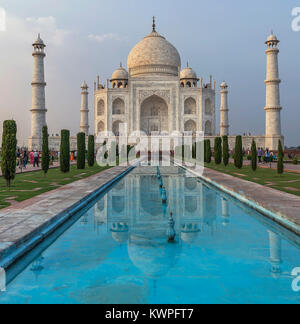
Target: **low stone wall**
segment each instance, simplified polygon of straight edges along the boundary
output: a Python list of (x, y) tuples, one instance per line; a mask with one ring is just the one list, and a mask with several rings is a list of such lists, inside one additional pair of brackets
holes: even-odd
[[(49, 149), (52, 151), (56, 151), (56, 152), (60, 151), (61, 139), (61, 137), (59, 136), (50, 136), (49, 139)], [(39, 139), (30, 139), (29, 144), (29, 151), (36, 150), (41, 151), (42, 149), (41, 145), (42, 145)], [(70, 150), (73, 151), (77, 150), (77, 137), (75, 136), (71, 136), (70, 139)], [(88, 144), (88, 137), (86, 140), (86, 148)]]

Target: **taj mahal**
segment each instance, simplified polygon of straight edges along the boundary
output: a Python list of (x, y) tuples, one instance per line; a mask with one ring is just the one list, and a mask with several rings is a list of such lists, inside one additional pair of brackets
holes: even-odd
[[(137, 131), (142, 131), (148, 135), (153, 134), (180, 132), (204, 132), (206, 138), (211, 140), (212, 146), (216, 136), (228, 135), (230, 148), (234, 148), (235, 138), (230, 132), (228, 94), (229, 96), (229, 86), (225, 81), (220, 84), (220, 104), (215, 101), (218, 90), (211, 75), (207, 84), (188, 64), (183, 70), (180, 54), (177, 49), (164, 37), (157, 32), (155, 20), (153, 18), (152, 32), (141, 40), (131, 51), (128, 57), (127, 70), (121, 65), (103, 85), (100, 80), (99, 75), (94, 83), (94, 127), (96, 136), (101, 132), (112, 132), (118, 137), (121, 124), (127, 123), (128, 134)], [(281, 129), (280, 83), (278, 63), (279, 41), (272, 32), (266, 42), (267, 67), (266, 84), (266, 103), (265, 108), (266, 124), (265, 135), (243, 136), (244, 149), (249, 148), (254, 138), (258, 146), (272, 150), (277, 150), (279, 139), (284, 141)], [(42, 140), (42, 129), (46, 124), (46, 110), (45, 89), (46, 85), (44, 73), (45, 44), (39, 35), (33, 46), (34, 69), (32, 87), (32, 103), (31, 112), (32, 116), (31, 135), (29, 139), (29, 149), (40, 149)], [(89, 110), (89, 89), (86, 81), (81, 85), (80, 131), (90, 135)], [(50, 148), (59, 151), (60, 137), (52, 137), (48, 138)], [(76, 150), (76, 137), (71, 137), (71, 149)], [(220, 124), (217, 128), (216, 116), (220, 113)]]

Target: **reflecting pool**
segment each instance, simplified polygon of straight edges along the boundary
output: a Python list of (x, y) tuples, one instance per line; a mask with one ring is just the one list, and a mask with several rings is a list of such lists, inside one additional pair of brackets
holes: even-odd
[[(4, 293), (0, 294), (0, 303), (112, 303), (116, 304), (139, 303), (174, 303), (178, 304), (203, 303), (300, 303), (300, 293), (292, 291), (292, 283), (295, 279), (291, 274), (293, 269), (300, 266), (300, 249), (299, 238), (247, 207), (189, 175), (182, 169), (174, 167), (160, 168), (163, 184), (167, 193), (167, 204), (162, 204), (162, 197), (156, 168), (140, 167), (135, 169), (107, 192), (101, 196), (97, 202), (60, 232), (60, 236), (52, 238), (51, 242), (46, 242), (8, 271), (8, 277), (13, 278)], [(168, 243), (169, 218), (172, 212), (175, 223), (176, 243)]]

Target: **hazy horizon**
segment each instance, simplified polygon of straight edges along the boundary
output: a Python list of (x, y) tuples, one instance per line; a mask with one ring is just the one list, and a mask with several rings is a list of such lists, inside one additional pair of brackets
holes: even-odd
[(46, 94), (47, 121), (50, 134), (58, 134), (63, 127), (69, 129), (73, 135), (79, 131), (80, 115), (80, 86), (85, 79), (90, 89), (89, 101), (91, 133), (94, 129), (93, 120), (94, 105), (93, 100), (93, 83), (98, 73), (104, 84), (121, 62), (127, 67), (127, 56), (136, 43), (151, 31), (152, 15), (157, 16), (157, 31), (168, 39), (180, 52), (183, 68), (187, 62), (207, 83), (211, 73), (217, 83), (217, 124), (219, 124), (219, 108), (220, 104), (219, 85), (224, 80), (229, 84), (230, 134), (238, 134), (249, 133), (263, 136), (265, 127), (265, 79), (266, 61), (264, 44), (272, 29), (280, 41), (279, 47), (280, 51), (279, 60), (281, 84), (282, 125), (286, 146), (300, 146), (299, 125), (300, 73), (299, 68), (300, 32), (292, 31), (292, 9), (297, 6), (297, 1), (267, 0), (263, 2), (255, 0), (248, 4), (237, 0), (217, 1), (188, 0), (184, 2), (176, 0), (153, 0), (149, 2), (133, 0), (126, 1), (78, 0), (8, 0), (2, 0), (0, 5), (6, 12), (6, 31), (0, 31), (1, 50), (0, 55), (0, 84), (2, 91), (0, 102), (0, 123), (7, 119), (16, 119), (18, 126), (19, 145), (25, 144), (30, 133), (31, 115), (31, 87), (33, 63), (32, 52), (32, 44), (39, 32), (46, 45), (45, 73), (47, 85)]

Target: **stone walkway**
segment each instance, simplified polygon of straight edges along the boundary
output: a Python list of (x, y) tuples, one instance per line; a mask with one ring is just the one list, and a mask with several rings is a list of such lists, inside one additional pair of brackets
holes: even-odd
[[(110, 183), (124, 172), (129, 171), (129, 167), (115, 167), (85, 179), (78, 181), (25, 201), (14, 206), (1, 210), (0, 215), (0, 267), (6, 267), (12, 263), (29, 249), (26, 245), (30, 243), (30, 249), (42, 241), (48, 235), (46, 232), (48, 227), (61, 219), (67, 215), (67, 219), (73, 216), (75, 207), (84, 202), (86, 206), (92, 200), (95, 193), (100, 188)], [(12, 259), (11, 257), (12, 253), (16, 256)], [(57, 227), (62, 224), (57, 224)]]
[[(39, 167), (35, 167), (34, 169), (33, 165), (29, 164), (28, 164), (25, 170), (25, 168), (19, 169), (21, 168), (17, 167), (16, 172), (18, 174), (24, 173), (31, 172), (41, 171), (42, 170), (41, 165)], [(53, 169), (60, 167), (59, 166), (59, 162), (54, 162), (54, 164), (48, 168)], [(0, 176), (2, 176), (2, 172), (0, 167)], [(71, 165), (77, 164), (76, 163), (76, 162), (72, 162)]]
[[(291, 172), (300, 173), (300, 165), (296, 165), (289, 163), (285, 163), (284, 166), (286, 172)], [(259, 163), (258, 166), (258, 167), (262, 168), (266, 168), (266, 169), (270, 168), (270, 164), (269, 163), (267, 164), (263, 163)], [(271, 163), (271, 168), (277, 170), (277, 163)], [(244, 165), (251, 165), (251, 161), (245, 160), (244, 161)], [(234, 160), (232, 159), (229, 160), (231, 161), (229, 162), (234, 163)]]
[(229, 191), (238, 195), (254, 203), (252, 207), (258, 206), (271, 212), (278, 215), (278, 219), (269, 215), (268, 216), (285, 227), (299, 235), (300, 233), (300, 197), (286, 193), (267, 187), (241, 179), (209, 169), (205, 169), (202, 179), (210, 181), (219, 185), (221, 190)]

